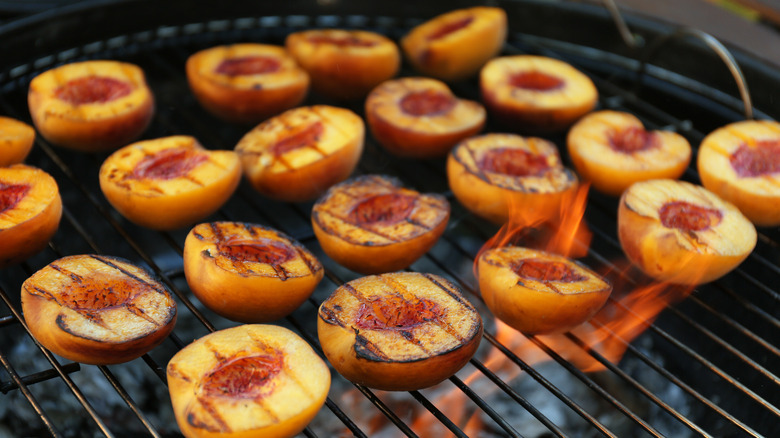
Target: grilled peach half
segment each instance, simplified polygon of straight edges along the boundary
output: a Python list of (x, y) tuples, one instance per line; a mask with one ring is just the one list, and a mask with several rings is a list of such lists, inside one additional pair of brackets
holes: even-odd
[(190, 231), (185, 241), (183, 253), (185, 276), (191, 290), (208, 308), (229, 319), (247, 323), (269, 322), (286, 316), (297, 308), (309, 297), (323, 277), (324, 269), (315, 256), (299, 243), (280, 231), (254, 224), (231, 222), (200, 223)]
[(507, 30), (507, 17), (503, 9), (495, 7), (484, 7), (480, 6), (451, 11), (433, 18), (413, 28), (400, 42), (403, 51), (412, 66), (423, 74), (447, 81), (455, 81), (464, 79), (477, 73), (486, 62), (499, 53), (506, 38)]
[(300, 104), (305, 98), (308, 92), (310, 82), (309, 75), (301, 69), (283, 47), (273, 45), (250, 43), (243, 43), (209, 48), (195, 53), (188, 58), (186, 65), (186, 73), (189, 86), (197, 100), (207, 111), (220, 118), (229, 122), (248, 124), (255, 124)]
[(182, 433), (188, 437), (218, 438), (292, 437), (301, 432), (316, 415), (324, 404), (330, 387), (330, 372), (326, 364), (301, 337), (286, 328), (270, 325), (253, 324), (234, 327), (214, 332), (192, 342), (172, 357), (167, 366), (167, 380), (174, 414)]
[(447, 174), (449, 185), (459, 202), (474, 214), (498, 224), (506, 223), (512, 208), (517, 212), (528, 215), (529, 221), (549, 221), (557, 217), (564, 202), (576, 193), (578, 185), (577, 175), (563, 166), (556, 146), (550, 141), (534, 137), (523, 137), (512, 134), (487, 134), (464, 140), (450, 152), (447, 162)]
[(0, 116), (0, 167), (4, 167), (23, 162), (31, 151), (35, 138), (35, 131), (33, 127), (21, 121), (12, 118)]
[(365, 135), (365, 125), (358, 115), (347, 109), (324, 105), (317, 105), (292, 109), (262, 123), (246, 134), (238, 143), (235, 148), (241, 159), (244, 175), (258, 192), (270, 198), (290, 202), (308, 201), (314, 199), (334, 184), (344, 180), (350, 175), (356, 166), (363, 150)]
[(547, 57), (528, 55), (498, 57), (488, 62), (480, 71), (480, 89), (483, 102), (488, 110), (490, 116), (500, 123), (515, 130), (527, 132), (551, 132), (563, 130), (594, 108), (597, 102), (598, 92), (590, 78), (566, 62)]
[(757, 226), (780, 226), (780, 123), (766, 120), (736, 122), (716, 130), (704, 138), (699, 148), (697, 166), (703, 186), (739, 208), (741, 212)]
[(100, 169), (99, 178), (101, 189), (109, 202), (126, 218), (136, 224), (156, 230), (170, 230), (192, 224), (212, 214), (228, 200), (239, 184), (241, 177), (241, 169), (238, 157), (233, 151), (207, 150), (191, 136), (172, 136), (134, 143), (116, 151), (105, 160)]
[(520, 332), (531, 334), (541, 334), (567, 331), (587, 321), (604, 305), (612, 290), (610, 283), (580, 263), (560, 255), (528, 248), (510, 246), (494, 248), (484, 251), (478, 258), (478, 278), (481, 294), (486, 304), (495, 316)]
[(437, 241), (446, 228), (451, 207), (443, 196), (436, 194), (424, 194), (402, 187), (400, 180), (380, 175), (367, 175), (354, 178), (334, 186), (315, 203), (312, 210), (312, 223), (315, 234), (324, 252), (339, 264), (359, 273), (370, 274), (395, 271), (406, 268), (428, 251)]
[(100, 365), (122, 363), (138, 358), (160, 344), (174, 328), (177, 315), (176, 303), (165, 286), (146, 270), (124, 259), (99, 255), (73, 255), (56, 260), (34, 274), (23, 283), (21, 300), (25, 320), (34, 337), (45, 347), (62, 357), (79, 362)]
[(67, 64), (44, 72), (31, 81), (28, 93), (28, 104), (33, 123), (43, 138), (56, 145), (86, 152), (94, 152), (112, 150), (125, 145), (141, 136), (150, 123), (154, 114), (154, 97), (146, 81), (143, 69), (133, 64), (107, 60), (96, 60)]
[(677, 179), (686, 171), (691, 159), (691, 148), (689, 143), (682, 135), (669, 131), (646, 131), (641, 121), (633, 114), (622, 112), (605, 110), (591, 113), (579, 120), (569, 131), (567, 138), (567, 145), (570, 157), (578, 174), (585, 180), (590, 181), (595, 189), (613, 196), (618, 196), (633, 183), (653, 179)]
[(292, 33), (286, 38), (285, 47), (301, 67), (309, 73), (313, 90), (324, 96), (337, 99), (356, 99), (365, 97), (368, 92), (380, 83), (395, 76), (400, 68), (400, 51), (392, 40), (375, 32), (356, 30), (328, 29), (313, 29)]
[(658, 280), (681, 284), (698, 284), (714, 281), (737, 267), (750, 253), (756, 245), (757, 234), (754, 226), (734, 205), (723, 200), (705, 188), (687, 182), (672, 180), (653, 180), (636, 183), (627, 189), (621, 197), (618, 212), (618, 236), (622, 247), (628, 259), (648, 275)]
[(374, 137), (391, 153), (401, 156), (419, 158), (427, 158), (443, 156), (458, 142), (480, 132), (484, 126), (486, 118), (486, 111), (480, 103), (457, 98), (445, 83), (435, 79), (418, 77), (409, 77), (386, 81), (371, 91), (365, 102), (366, 120)]
[(58, 186), (54, 178), (43, 170), (22, 164), (17, 164), (0, 169), (0, 268), (23, 261), (42, 250), (58, 229), (62, 213), (62, 202)]
[(352, 382), (381, 390), (404, 391), (417, 390), (435, 385), (451, 376), (463, 367), (474, 354), (482, 337), (483, 327), (480, 315), (461, 293), (458, 287), (438, 275), (412, 272), (398, 272), (364, 277), (349, 282), (336, 289), (321, 305), (318, 314), (318, 334), (322, 348), (329, 361), (339, 373)]

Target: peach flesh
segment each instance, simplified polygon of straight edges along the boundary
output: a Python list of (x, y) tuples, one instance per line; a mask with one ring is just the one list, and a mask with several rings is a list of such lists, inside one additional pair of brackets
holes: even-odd
[(722, 214), (719, 210), (707, 208), (681, 201), (673, 201), (663, 205), (659, 213), (661, 222), (665, 227), (678, 229), (686, 231), (704, 231), (719, 224), (722, 219)]
[(731, 154), (729, 158), (730, 163), (739, 177), (743, 178), (752, 177), (756, 177), (780, 172), (780, 140), (765, 140), (756, 142), (756, 147), (751, 148), (744, 144)]
[(241, 76), (276, 72), (280, 69), (281, 65), (277, 58), (261, 56), (247, 56), (243, 57), (226, 59), (219, 64), (215, 70), (218, 73), (230, 76)]
[(308, 41), (314, 44), (330, 44), (342, 47), (372, 47), (378, 44), (376, 42), (363, 39), (352, 36), (337, 37), (322, 35), (313, 35), (308, 38)]
[(434, 302), (424, 298), (416, 300), (412, 303), (406, 302), (403, 298), (396, 296), (386, 296), (388, 297), (369, 299), (369, 303), (362, 303), (357, 313), (356, 324), (358, 328), (375, 330), (380, 329), (391, 329), (406, 330), (424, 323), (441, 317), (443, 310)]
[(486, 152), (478, 164), (479, 168), (485, 171), (500, 173), (519, 177), (524, 176), (535, 176), (544, 174), (550, 167), (547, 161), (546, 157), (533, 154), (527, 151), (513, 148), (495, 148)]
[(647, 131), (638, 127), (633, 127), (615, 132), (609, 137), (610, 145), (614, 150), (628, 154), (661, 146), (660, 145), (658, 137), (655, 133)]
[(423, 116), (434, 116), (444, 114), (450, 111), (457, 103), (456, 99), (449, 95), (439, 91), (429, 90), (408, 93), (400, 102), (400, 107), (403, 112), (412, 116), (418, 117)]
[(30, 189), (30, 185), (14, 184), (7, 184), (0, 182), (0, 214), (7, 210), (12, 209), (24, 198)]
[(283, 356), (277, 352), (272, 354), (249, 356), (234, 358), (214, 370), (204, 379), (203, 390), (208, 396), (221, 396), (233, 398), (258, 399), (270, 392), (273, 383), (272, 379), (283, 369)]
[(132, 298), (131, 293), (135, 287), (132, 282), (127, 280), (119, 281), (113, 278), (108, 278), (102, 281), (96, 277), (85, 286), (75, 283), (67, 290), (63, 290), (60, 300), (63, 305), (74, 310), (81, 311), (101, 311), (122, 306), (129, 302)]
[(571, 268), (564, 263), (547, 261), (536, 259), (526, 259), (511, 263), (511, 268), (517, 275), (523, 278), (545, 282), (553, 281), (570, 283), (583, 281), (587, 278), (574, 272)]
[(564, 81), (556, 77), (537, 71), (532, 71), (528, 72), (522, 72), (514, 74), (509, 78), (509, 82), (512, 86), (528, 90), (541, 91), (552, 91), (561, 88), (565, 85)]
[(291, 259), (295, 256), (295, 252), (287, 246), (267, 239), (262, 239), (258, 242), (252, 242), (236, 241), (217, 244), (220, 256), (233, 260), (249, 261), (269, 264), (274, 265), (279, 265)]
[(388, 194), (372, 196), (362, 201), (358, 204), (350, 211), (349, 218), (353, 223), (360, 225), (366, 225), (379, 222), (390, 223), (396, 223), (405, 219), (410, 215), (415, 203), (415, 198), (411, 196), (394, 193)]
[(132, 177), (138, 179), (150, 179), (167, 180), (179, 177), (185, 175), (199, 164), (209, 159), (208, 156), (202, 153), (186, 149), (179, 149), (174, 148), (162, 150), (152, 155), (144, 157), (134, 168), (132, 172)]
[(474, 19), (474, 16), (469, 16), (454, 22), (445, 24), (441, 26), (434, 32), (427, 37), (427, 40), (430, 41), (442, 38), (450, 34), (468, 26)]
[(66, 102), (76, 105), (95, 103), (106, 103), (128, 95), (133, 89), (130, 83), (112, 78), (96, 76), (88, 76), (71, 80), (56, 89), (54, 93), (57, 98)]
[(273, 145), (271, 149), (275, 156), (280, 156), (287, 152), (307, 146), (315, 145), (322, 134), (324, 128), (322, 122), (316, 122), (305, 127), (283, 138)]

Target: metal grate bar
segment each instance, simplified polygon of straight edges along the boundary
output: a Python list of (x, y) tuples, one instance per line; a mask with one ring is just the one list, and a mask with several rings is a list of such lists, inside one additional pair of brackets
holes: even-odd
[(161, 436), (155, 429), (144, 413), (140, 410), (134, 401), (111, 372), (107, 366), (98, 366), (99, 370), (101, 371), (117, 393), (148, 430), (152, 436), (160, 438)]
[(430, 412), (448, 429), (456, 436), (462, 438), (468, 438), (468, 436), (444, 414), (423, 395), (418, 391), (408, 391), (416, 400)]
[(510, 436), (515, 437), (522, 437), (519, 433), (502, 417), (488, 404), (465, 383), (461, 379), (456, 376), (451, 376), (449, 380), (459, 388), (464, 393), (492, 419)]

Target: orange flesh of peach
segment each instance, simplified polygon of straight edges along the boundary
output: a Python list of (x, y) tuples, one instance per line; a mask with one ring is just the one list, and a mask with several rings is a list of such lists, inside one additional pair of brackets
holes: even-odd
[(134, 284), (128, 279), (117, 280), (115, 276), (110, 276), (103, 274), (97, 273), (87, 282), (74, 282), (69, 288), (65, 289), (61, 292), (60, 300), (64, 306), (68, 307), (74, 310), (85, 311), (101, 311), (125, 305), (132, 300), (137, 291), (134, 291)]
[(444, 114), (450, 111), (457, 103), (456, 99), (451, 95), (436, 90), (426, 89), (426, 90), (409, 93), (401, 99), (399, 106), (404, 113), (414, 116), (434, 116)]
[(7, 210), (12, 209), (26, 196), (30, 189), (29, 185), (15, 184), (7, 184), (0, 181), (0, 215)]
[(399, 296), (388, 296), (386, 297), (370, 297), (367, 303), (361, 303), (357, 313), (356, 324), (360, 329), (395, 329), (406, 330), (429, 321), (440, 319), (444, 310), (436, 303), (425, 298), (415, 298), (410, 302)]
[(301, 148), (306, 147), (316, 148), (317, 143), (321, 137), (324, 129), (322, 122), (320, 121), (304, 126), (296, 131), (291, 129), (289, 133), (271, 147), (272, 154), (278, 157), (290, 151)]
[(290, 247), (279, 242), (275, 242), (269, 239), (259, 239), (255, 242), (249, 241), (237, 240), (217, 243), (219, 255), (232, 260), (237, 260), (279, 265), (293, 258), (296, 254)]
[(630, 128), (614, 131), (609, 138), (609, 144), (614, 150), (628, 154), (639, 151), (659, 147), (660, 141), (656, 133), (650, 132), (638, 127), (628, 127)]
[(259, 399), (272, 390), (273, 379), (284, 367), (283, 355), (276, 350), (269, 354), (232, 358), (209, 373), (204, 379), (202, 391), (208, 396), (254, 399)]
[(426, 40), (430, 41), (442, 38), (448, 35), (466, 27), (474, 20), (474, 16), (468, 16), (453, 22), (445, 23), (438, 27), (434, 32), (427, 36)]
[(172, 148), (159, 151), (140, 160), (131, 173), (129, 177), (139, 179), (156, 179), (165, 180), (172, 179), (184, 176), (200, 164), (208, 160), (208, 155), (200, 152), (189, 149)]
[(381, 222), (389, 224), (399, 222), (409, 217), (416, 203), (415, 197), (407, 195), (395, 193), (391, 193), (370, 197), (356, 205), (349, 213), (349, 219), (354, 223), (360, 225), (366, 225)]
[(565, 85), (565, 81), (557, 77), (538, 71), (528, 71), (513, 74), (509, 79), (509, 82), (512, 86), (524, 89), (538, 91), (551, 91), (559, 89)]
[(478, 164), (479, 168), (485, 171), (493, 172), (515, 176), (536, 176), (544, 174), (550, 167), (547, 157), (540, 154), (534, 154), (528, 151), (512, 148), (498, 148), (487, 150)]
[(222, 61), (215, 70), (216, 73), (224, 74), (230, 76), (238, 76), (260, 74), (275, 72), (280, 70), (281, 64), (277, 58), (269, 56), (242, 56), (244, 57), (229, 58)]
[(112, 101), (128, 95), (134, 89), (131, 83), (113, 78), (97, 76), (86, 76), (71, 80), (60, 86), (54, 91), (54, 95), (59, 99), (75, 105), (95, 103), (104, 103)]
[(682, 201), (673, 201), (663, 205), (659, 212), (661, 222), (665, 227), (679, 229), (685, 231), (703, 231), (716, 226), (721, 222), (723, 216), (721, 211), (713, 208), (708, 208)]
[(730, 163), (739, 177), (743, 178), (760, 176), (774, 174), (780, 172), (780, 140), (762, 140), (756, 142), (755, 147), (750, 147), (746, 144), (743, 144), (732, 153), (729, 158)]
[(586, 280), (587, 278), (577, 273), (564, 263), (555, 261), (549, 261), (538, 259), (523, 259), (525, 260), (513, 261), (510, 265), (510, 269), (515, 272), (518, 276), (529, 279), (545, 282), (565, 282), (569, 283), (576, 282), (580, 282)]
[(341, 47), (371, 47), (376, 46), (378, 42), (369, 40), (353, 35), (345, 35), (337, 36), (331, 35), (319, 34), (317, 35), (312, 35), (307, 38), (308, 41), (314, 44), (330, 44)]

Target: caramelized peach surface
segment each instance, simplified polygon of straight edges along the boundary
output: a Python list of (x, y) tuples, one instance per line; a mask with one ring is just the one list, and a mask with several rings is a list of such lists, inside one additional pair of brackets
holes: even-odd
[(301, 432), (316, 415), (324, 404), (330, 387), (330, 372), (326, 364), (302, 338), (290, 330), (279, 326), (251, 324), (234, 327), (214, 332), (192, 342), (172, 357), (167, 366), (167, 377), (173, 410), (182, 433), (188, 437), (214, 437), (233, 438), (264, 437), (291, 437)]
[(486, 134), (465, 140), (459, 144), (450, 152), (447, 162), (447, 174), (449, 185), (459, 202), (475, 214), (496, 223), (505, 223), (508, 219), (512, 205), (521, 206), (522, 213), (542, 221), (554, 219), (558, 214), (565, 199), (576, 192), (578, 181), (576, 175), (562, 165), (556, 146), (550, 141), (533, 137), (523, 137), (511, 134)]
[(12, 118), (0, 116), (0, 167), (4, 167), (21, 163), (25, 160), (32, 148), (35, 138), (35, 131), (33, 127), (21, 121)]
[(22, 284), (22, 306), (26, 322), (36, 339), (54, 353), (75, 361), (93, 364), (112, 364), (126, 362), (141, 356), (161, 343), (172, 330), (176, 320), (176, 304), (169, 292), (152, 274), (124, 259), (98, 255), (74, 255), (56, 260), (34, 274)]
[(358, 115), (347, 109), (323, 105), (296, 108), (263, 122), (245, 135), (235, 147), (243, 166), (243, 173), (257, 191), (270, 198), (291, 202), (311, 200), (320, 195), (332, 185), (345, 179), (352, 173), (363, 151), (365, 132), (364, 123)]
[(700, 146), (697, 161), (697, 166), (703, 185), (727, 201), (736, 205), (745, 216), (758, 226), (780, 226), (780, 123), (773, 121), (744, 121), (734, 123), (718, 129), (705, 137)]
[(113, 150), (136, 139), (146, 130), (154, 114), (154, 97), (146, 81), (144, 73), (137, 65), (115, 61), (98, 60), (72, 63), (55, 68), (40, 74), (31, 81), (28, 94), (28, 103), (33, 122), (42, 137), (54, 144), (86, 152)]
[(507, 28), (507, 20), (505, 10), (495, 7), (480, 6), (451, 11), (435, 17), (412, 29), (401, 41), (401, 46), (405, 55), (414, 68), (423, 74), (447, 81), (458, 81), (473, 75), (490, 59), (500, 51), (506, 38)]
[(400, 180), (378, 175), (368, 175), (351, 179), (333, 187), (316, 202), (312, 210), (312, 223), (316, 237), (326, 254), (340, 264), (354, 271), (366, 274), (372, 273), (389, 272), (406, 268), (430, 249), (436, 242), (446, 228), (450, 211), (449, 204), (443, 196), (436, 194), (424, 194), (402, 187)]
[(713, 281), (730, 272), (746, 258), (756, 245), (757, 237), (755, 227), (734, 205), (723, 200), (705, 188), (681, 181), (667, 180), (652, 180), (634, 184), (622, 194), (618, 211), (618, 236), (627, 258), (648, 275), (659, 280), (682, 284), (697, 284)]
[(479, 314), (455, 285), (436, 275), (410, 272), (397, 272), (359, 278), (339, 287), (320, 306), (318, 318), (318, 335), (326, 357), (337, 371), (352, 382), (383, 390), (416, 390), (435, 385), (455, 373), (473, 356), (480, 342), (483, 328)]
[(0, 268), (23, 261), (42, 250), (57, 231), (62, 213), (62, 202), (58, 186), (53, 177), (44, 171), (34, 167), (20, 164), (0, 168)]
[(127, 219), (139, 225), (156, 230), (169, 230), (192, 224), (212, 214), (228, 200), (240, 183), (241, 171), (238, 155), (231, 151), (207, 150), (191, 136), (173, 136), (134, 143), (115, 152), (102, 163), (99, 175), (101, 189), (109, 202)]
[(684, 137), (671, 131), (646, 131), (641, 121), (630, 113), (604, 110), (592, 113), (585, 116), (570, 129), (567, 138), (568, 150), (575, 168), (582, 178), (591, 182), (595, 189), (610, 195), (618, 196), (634, 182), (655, 179), (677, 179), (686, 171), (691, 158), (691, 146)]
[(387, 37), (374, 32), (355, 30), (329, 29), (313, 29), (292, 33), (287, 37), (285, 45), (290, 54), (310, 75), (313, 89), (324, 96), (340, 99), (355, 99), (363, 97), (378, 84), (395, 76), (400, 68), (400, 53), (395, 43)]
[(481, 131), (485, 123), (486, 117), (485, 109), (477, 102), (457, 98), (445, 83), (434, 79), (418, 77), (407, 77), (384, 82), (371, 92), (365, 102), (366, 119), (373, 135), (383, 146), (396, 155), (408, 157), (427, 158), (445, 155), (456, 143)]
[(185, 241), (183, 255), (185, 276), (193, 294), (210, 309), (231, 320), (243, 322), (268, 322), (282, 318), (298, 308), (312, 293), (324, 275), (323, 267), (315, 256), (299, 243), (283, 233), (270, 228), (255, 224), (232, 222), (200, 223), (190, 231)]
[(598, 91), (590, 78), (569, 64), (553, 58), (530, 55), (517, 55), (495, 58), (487, 63), (480, 72), (480, 88), (483, 101), (491, 117), (514, 130), (530, 132), (548, 132), (562, 130), (593, 109), (597, 103)]
[(494, 315), (522, 333), (537, 334), (567, 331), (588, 320), (604, 305), (612, 290), (611, 285), (597, 274), (577, 262), (559, 255), (523, 247), (501, 247), (487, 250), (481, 254), (478, 260), (478, 279), (483, 300)]

